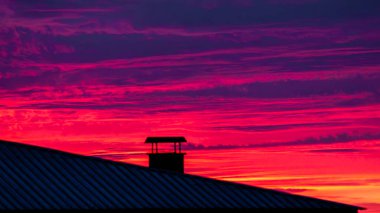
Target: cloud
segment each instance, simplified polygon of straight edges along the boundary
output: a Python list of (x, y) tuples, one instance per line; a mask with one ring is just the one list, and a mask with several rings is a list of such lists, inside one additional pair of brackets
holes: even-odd
[(300, 193), (308, 191), (314, 191), (314, 189), (300, 188), (275, 188), (275, 190), (276, 190), (292, 193)]
[(340, 149), (317, 149), (311, 150), (308, 152), (324, 153), (345, 153), (362, 152), (366, 150), (358, 149), (342, 148)]
[(293, 128), (298, 129), (302, 127), (304, 128), (315, 127), (326, 127), (331, 126), (344, 125), (344, 122), (339, 123), (337, 122), (323, 122), (321, 123), (302, 123), (288, 124), (284, 124), (274, 125), (276, 124), (270, 125), (254, 125), (234, 126), (218, 126), (214, 127), (214, 129), (219, 130), (231, 130), (259, 132), (271, 131), (280, 130), (291, 129)]
[[(187, 149), (192, 150), (204, 150), (225, 149), (248, 148), (263, 148), (276, 147), (299, 146), (310, 146), (328, 144), (343, 143), (355, 141), (366, 140), (376, 140), (380, 139), (380, 134), (366, 134), (352, 135), (345, 133), (340, 133), (342, 134), (323, 136), (317, 138), (313, 137), (310, 137), (303, 139), (293, 141), (283, 142), (276, 142), (258, 143), (245, 145), (233, 144), (206, 145), (190, 143), (187, 143), (183, 146)], [(318, 150), (309, 150), (312, 152), (355, 152), (360, 150), (352, 149), (322, 149)]]
[(183, 2), (169, 1), (160, 1), (153, 3), (149, 1), (141, 1), (137, 7), (147, 16), (132, 16), (133, 23), (139, 27), (166, 26), (176, 26), (199, 27), (214, 26), (237, 25), (247, 25), (259, 23), (288, 22), (300, 20), (310, 20), (317, 19), (322, 20), (326, 19), (331, 20), (349, 19), (359, 17), (376, 17), (378, 10), (374, 8), (378, 6), (378, 2), (372, 1), (369, 3), (372, 7), (365, 5), (353, 0), (347, 1), (337, 1), (333, 3), (329, 1), (305, 1), (301, 4), (297, 4), (289, 2), (280, 4), (277, 2), (264, 1), (248, 1), (244, 4), (228, 1), (219, 1), (211, 7), (205, 7), (201, 1), (187, 1)]
[(369, 134), (355, 135), (351, 135), (346, 133), (342, 133), (337, 135), (322, 136), (318, 138), (312, 138), (312, 137), (301, 140), (297, 140), (297, 141), (283, 143), (283, 145), (303, 145), (322, 144), (341, 143), (354, 141), (365, 140), (376, 140), (380, 139), (380, 134), (375, 133), (373, 134)]
[(271, 98), (291, 98), (302, 97), (319, 96), (343, 93), (348, 94), (354, 94), (364, 92), (377, 93), (380, 89), (378, 82), (380, 81), (380, 78), (366, 79), (359, 76), (355, 78), (341, 79), (313, 80), (295, 81), (291, 80), (287, 81), (261, 82), (237, 85), (227, 87), (223, 86), (189, 91), (184, 91), (176, 92), (178, 91), (168, 92), (171, 94), (180, 95), (178, 94), (194, 97), (200, 97), (204, 96), (209, 97), (237, 97), (258, 98), (262, 98), (266, 99)]

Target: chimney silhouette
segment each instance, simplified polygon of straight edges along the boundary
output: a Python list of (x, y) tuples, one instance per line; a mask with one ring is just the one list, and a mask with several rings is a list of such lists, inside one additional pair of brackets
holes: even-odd
[[(182, 143), (187, 142), (184, 137), (147, 137), (144, 143), (151, 143), (151, 153), (148, 153), (149, 159), (149, 168), (153, 168), (157, 169), (173, 171), (177, 172), (184, 173), (184, 157), (185, 153), (182, 153), (181, 146)], [(173, 143), (173, 151), (165, 151), (159, 153), (158, 145), (163, 143)], [(178, 143), (178, 148), (176, 147)]]

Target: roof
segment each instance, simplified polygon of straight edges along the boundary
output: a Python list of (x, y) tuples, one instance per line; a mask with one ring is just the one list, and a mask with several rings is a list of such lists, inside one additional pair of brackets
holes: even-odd
[(197, 208), (201, 209), (216, 208), (233, 208), (248, 209), (253, 208), (264, 209), (292, 208), (309, 209), (342, 209), (357, 210), (359, 207), (318, 199), (290, 194), (267, 189), (191, 175), (152, 169), (140, 166), (69, 153), (46, 148), (5, 141), (0, 141), (0, 210), (61, 210), (116, 209), (165, 208), (171, 209), (182, 208)]
[(178, 136), (180, 137), (177, 136), (173, 137), (147, 137), (145, 141), (145, 143), (172, 143), (176, 142), (181, 143), (186, 142), (188, 141), (184, 138), (186, 137)]

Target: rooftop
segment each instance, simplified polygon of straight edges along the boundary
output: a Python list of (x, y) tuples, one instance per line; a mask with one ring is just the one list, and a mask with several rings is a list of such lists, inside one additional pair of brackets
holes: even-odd
[(357, 212), (360, 207), (319, 199), (241, 184), (167, 171), (158, 170), (140, 166), (69, 153), (51, 149), (0, 140), (0, 210), (87, 210), (122, 209), (154, 209), (158, 208), (173, 209), (221, 209), (300, 209), (306, 210), (321, 209), (333, 212)]

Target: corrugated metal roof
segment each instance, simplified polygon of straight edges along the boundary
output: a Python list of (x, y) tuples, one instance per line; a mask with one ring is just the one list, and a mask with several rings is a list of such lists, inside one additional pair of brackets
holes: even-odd
[(129, 209), (152, 208), (233, 208), (244, 209), (248, 208), (265, 209), (291, 208), (296, 209), (346, 209), (356, 211), (359, 207), (328, 201), (303, 196), (299, 196), (271, 190), (191, 175), (156, 170), (134, 165), (78, 155), (45, 148), (10, 142), (0, 141), (0, 210), (44, 210)]

